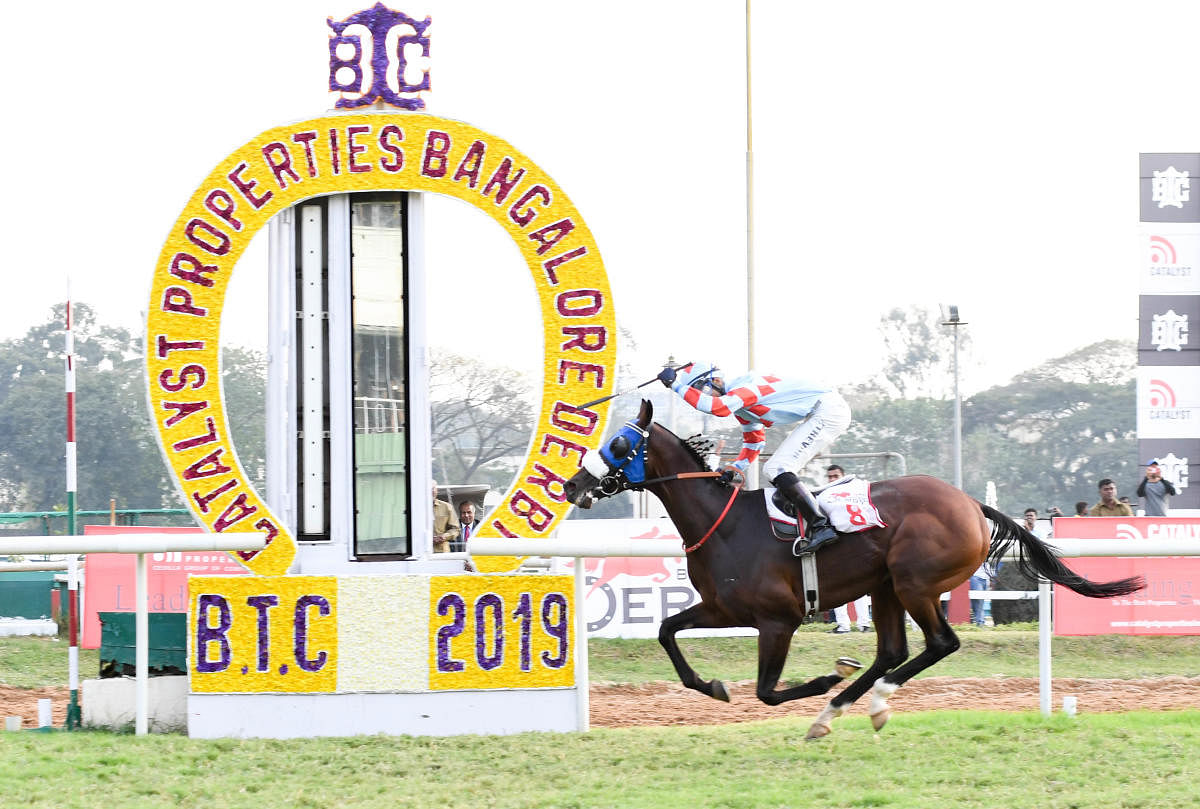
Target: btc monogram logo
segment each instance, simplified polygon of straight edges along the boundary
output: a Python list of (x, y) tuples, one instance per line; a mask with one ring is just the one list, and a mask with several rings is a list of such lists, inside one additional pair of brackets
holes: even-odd
[[(326, 20), (334, 32), (329, 41), (330, 65), (329, 90), (360, 95), (355, 98), (341, 97), (336, 103), (337, 109), (366, 107), (378, 100), (395, 107), (408, 110), (424, 109), (424, 101), (416, 94), (431, 87), (428, 67), (419, 68), (421, 78), (418, 83), (406, 82), (406, 73), (410, 70), (409, 59), (429, 59), (430, 39), (425, 33), (431, 23), (431, 17), (419, 22), (402, 13), (387, 8), (379, 2), (371, 8), (356, 13), (340, 22)], [(371, 86), (365, 89), (362, 36), (344, 33), (347, 29), (361, 24), (369, 32), (371, 43)], [(397, 26), (401, 29), (395, 43), (395, 54), (389, 55), (387, 48), (389, 33)], [(353, 55), (345, 59), (338, 55), (339, 45), (353, 47)], [(348, 81), (338, 80), (338, 72), (349, 70), (353, 78)], [(406, 54), (406, 46), (419, 47), (419, 57)], [(395, 90), (389, 80), (393, 76), (395, 80)]]

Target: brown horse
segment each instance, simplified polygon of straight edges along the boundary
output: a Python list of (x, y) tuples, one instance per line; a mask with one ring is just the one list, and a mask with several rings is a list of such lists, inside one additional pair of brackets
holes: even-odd
[[(1050, 547), (1009, 518), (935, 477), (910, 476), (873, 483), (870, 494), (886, 526), (845, 535), (816, 554), (821, 610), (870, 594), (877, 635), (876, 657), (864, 673), (829, 701), (808, 732), (807, 739), (829, 734), (834, 719), (869, 689), (873, 692), (869, 711), (875, 730), (882, 728), (891, 713), (886, 700), (904, 682), (958, 649), (961, 643), (942, 613), (939, 596), (965, 581), (985, 559), (1000, 560), (1015, 541), (1020, 546), (1018, 565), (1029, 575), (1040, 575), (1085, 596), (1100, 598), (1127, 594), (1145, 586), (1138, 577), (1098, 585), (1070, 571)], [(805, 616), (805, 584), (790, 542), (776, 540), (767, 521), (762, 492), (737, 492), (718, 481), (695, 448), (652, 420), (652, 404), (644, 400), (637, 420), (629, 422), (604, 448), (585, 457), (583, 467), (565, 486), (569, 501), (586, 508), (595, 499), (626, 489), (647, 489), (661, 500), (688, 548), (688, 574), (703, 600), (661, 622), (659, 638), (683, 684), (716, 699), (730, 700), (723, 682), (700, 679), (679, 650), (675, 634), (688, 628), (755, 627), (759, 632), (757, 698), (770, 705), (825, 693), (862, 666), (850, 658), (839, 659), (836, 671), (801, 684), (776, 690), (793, 635)], [(903, 615), (907, 610), (924, 634), (925, 649), (910, 660)]]

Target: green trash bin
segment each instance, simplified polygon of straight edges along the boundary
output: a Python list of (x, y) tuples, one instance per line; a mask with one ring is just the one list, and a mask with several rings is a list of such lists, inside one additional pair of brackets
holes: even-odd
[[(161, 676), (186, 674), (186, 613), (148, 613), (149, 644), (148, 655), (148, 676)], [(100, 654), (100, 678), (136, 676), (136, 614), (131, 612), (99, 612), (102, 628)]]

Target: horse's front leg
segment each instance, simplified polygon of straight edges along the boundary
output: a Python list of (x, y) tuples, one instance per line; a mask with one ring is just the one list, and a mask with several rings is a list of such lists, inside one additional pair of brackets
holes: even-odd
[(851, 658), (839, 658), (834, 672), (813, 679), (801, 685), (775, 690), (785, 664), (790, 647), (790, 642), (798, 624), (760, 623), (758, 644), (759, 654), (758, 665), (757, 696), (762, 702), (773, 706), (788, 701), (826, 693), (833, 687), (861, 668), (861, 663)]
[(728, 622), (720, 619), (703, 601), (665, 619), (660, 623), (659, 641), (668, 655), (682, 684), (686, 687), (699, 691), (707, 696), (727, 702), (731, 700), (724, 684), (718, 680), (705, 681), (701, 680), (682, 654), (675, 637), (679, 631), (692, 628), (710, 628), (731, 626)]

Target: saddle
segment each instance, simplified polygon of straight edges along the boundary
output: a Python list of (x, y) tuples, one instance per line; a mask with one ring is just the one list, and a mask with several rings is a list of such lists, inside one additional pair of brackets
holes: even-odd
[[(870, 499), (870, 483), (851, 475), (812, 491), (819, 506), (838, 533), (853, 533), (885, 525)], [(772, 530), (778, 540), (792, 542), (800, 536), (802, 528), (794, 506), (784, 495), (775, 488), (768, 487), (764, 489), (767, 513)]]

